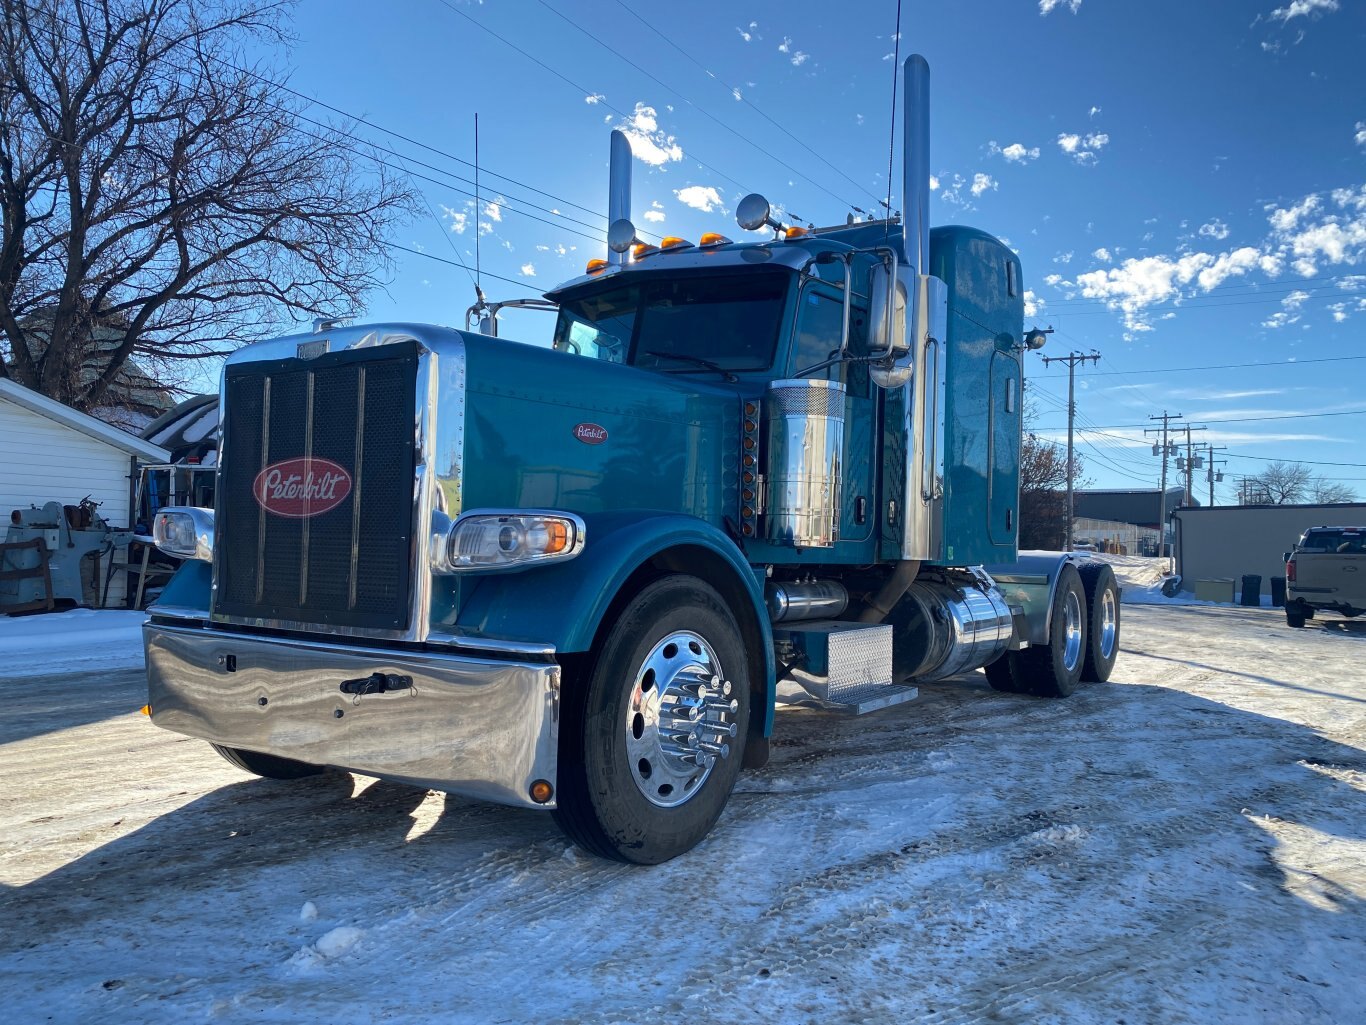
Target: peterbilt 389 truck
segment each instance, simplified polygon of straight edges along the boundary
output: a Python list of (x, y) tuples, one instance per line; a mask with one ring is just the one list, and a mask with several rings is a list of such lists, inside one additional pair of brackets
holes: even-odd
[(863, 713), (910, 700), (920, 685), (982, 668), (995, 689), (1057, 698), (1109, 675), (1119, 648), (1119, 592), (1109, 567), (1060, 554), (1017, 552), (1022, 356), (1045, 336), (1023, 328), (1023, 273), (1014, 252), (972, 227), (928, 228), (928, 65), (917, 55), (906, 61), (905, 217), (806, 230), (781, 224), (762, 196), (741, 201), (736, 220), (763, 237), (737, 243), (719, 234), (641, 244), (630, 222), (629, 149), (614, 136), (608, 257), (545, 296), (558, 317), (550, 349), (497, 338), (497, 309), (485, 305), (482, 332), (407, 324), (317, 325), (314, 332), (255, 344), (233, 353), (223, 369), (216, 509), (166, 508), (155, 519), (159, 544), (185, 559), (144, 626), (152, 721), (209, 743), (242, 769), (278, 779), (338, 768), (510, 805), (549, 809), (573, 841), (602, 856), (653, 864), (689, 851), (716, 824), (741, 769), (766, 763), (779, 681), (794, 681), (828, 707)]

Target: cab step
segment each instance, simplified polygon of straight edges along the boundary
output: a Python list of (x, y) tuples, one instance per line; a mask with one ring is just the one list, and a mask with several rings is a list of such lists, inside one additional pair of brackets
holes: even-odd
[(828, 620), (816, 620), (775, 625), (774, 640), (794, 664), (790, 677), (809, 694), (831, 708), (851, 714), (862, 714), (913, 699), (919, 694), (916, 687), (893, 683), (892, 660), (893, 627), (885, 624), (867, 624)]

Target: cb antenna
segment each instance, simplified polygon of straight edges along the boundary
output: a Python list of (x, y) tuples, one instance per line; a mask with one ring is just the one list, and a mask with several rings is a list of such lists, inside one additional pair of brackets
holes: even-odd
[(484, 295), (481, 285), (480, 237), (482, 233), (480, 229), (480, 219), (482, 215), (482, 204), (480, 196), (479, 177), (479, 137), (478, 114), (477, 111), (474, 116), (475, 189), (476, 209), (476, 280), (475, 285), (477, 297), (481, 305), (484, 301)]

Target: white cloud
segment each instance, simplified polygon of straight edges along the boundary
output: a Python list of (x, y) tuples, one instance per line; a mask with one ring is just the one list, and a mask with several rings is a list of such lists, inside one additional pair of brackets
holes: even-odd
[(855, 114), (856, 124), (862, 126), (865, 122), (865, 116), (860, 113)]
[(683, 157), (683, 150), (674, 137), (659, 129), (657, 110), (641, 102), (637, 102), (632, 115), (618, 123), (616, 127), (624, 133), (630, 142), (633, 154), (644, 162), (657, 167), (667, 163), (680, 161)]
[(1227, 238), (1231, 232), (1228, 226), (1216, 218), (1210, 222), (1202, 225), (1198, 230), (1198, 234), (1203, 237), (1211, 238), (1217, 241), (1221, 241)]
[(798, 51), (791, 55), (791, 64), (795, 66), (801, 66), (809, 59), (809, 55), (801, 51)]
[(585, 96), (584, 101), (590, 105), (595, 105), (600, 103), (606, 99), (605, 94), (598, 93), (594, 93)]
[(1285, 7), (1275, 9), (1270, 12), (1269, 19), (1278, 20), (1284, 23), (1295, 17), (1312, 15), (1316, 16), (1337, 11), (1340, 6), (1339, 0), (1294, 0)]
[(785, 36), (777, 48), (779, 52), (786, 54), (790, 52), (791, 41), (790, 37)]
[(1334, 321), (1340, 323), (1346, 320), (1349, 315), (1346, 311), (1346, 303), (1335, 303), (1329, 305), (1329, 310), (1331, 311)]
[[(753, 32), (744, 28), (736, 27), (737, 32), (745, 43), (751, 42), (754, 37)], [(749, 26), (751, 30), (755, 27), (755, 23), (751, 22)]]
[(1046, 301), (1038, 296), (1031, 290), (1026, 290), (1023, 297), (1024, 301), (1024, 315), (1031, 318), (1041, 315), (1046, 305)]
[(1088, 117), (1093, 118), (1102, 111), (1101, 107), (1093, 105), (1093, 106), (1089, 108)]
[(654, 223), (660, 223), (664, 221), (666, 217), (664, 212), (657, 210), (647, 210), (643, 215), (644, 220)]
[(1107, 263), (1112, 262), (1112, 254), (1106, 247), (1100, 247), (1093, 251), (1092, 255), (1094, 259)]
[(1294, 290), (1282, 299), (1282, 306), (1288, 310), (1296, 310), (1300, 308), (1306, 300), (1310, 298), (1310, 293), (1300, 290)]
[(1074, 256), (1074, 251), (1066, 251), (1068, 252), (1058, 254), (1053, 258), (1053, 262), (1057, 264), (1061, 264), (1065, 265), (1070, 263)]
[(462, 234), (467, 230), (468, 224), (468, 215), (464, 212), (455, 210), (442, 204), (442, 214), (445, 219), (449, 221), (451, 226), (450, 230), (455, 233)]
[(972, 185), (970, 190), (973, 196), (981, 196), (985, 191), (998, 189), (998, 185), (997, 181), (989, 175), (984, 173), (979, 172), (974, 174)]
[(529, 262), (522, 265), (520, 269), (520, 273), (522, 276), (533, 277), (537, 275), (533, 264)]
[(493, 222), (501, 222), (502, 218), (502, 209), (499, 202), (496, 201), (485, 204), (483, 211), (483, 215)]
[(1273, 229), (1272, 238), (1278, 256), (1289, 260), (1297, 273), (1306, 277), (1316, 275), (1321, 264), (1338, 265), (1355, 265), (1366, 259), (1366, 184), (1360, 187), (1332, 190), (1328, 195), (1329, 202), (1325, 203), (1322, 194), (1311, 194), (1299, 203), (1286, 208), (1272, 208), (1268, 219)]
[(738, 87), (733, 87), (732, 92), (733, 98), (738, 102), (742, 100), (743, 98), (741, 91)]
[(931, 191), (935, 191), (939, 190), (941, 186), (940, 180), (936, 175), (931, 175), (929, 181), (929, 187)]
[[(1071, 13), (1076, 14), (1082, 4), (1082, 0), (1039, 0), (1039, 8), (1041, 16), (1046, 16), (1051, 13), (1054, 9), (1061, 7), (1065, 7), (1071, 11)], [(1335, 2), (1335, 0), (1330, 0), (1330, 2)]]
[(1073, 158), (1076, 162), (1083, 165), (1094, 163), (1100, 150), (1109, 143), (1110, 139), (1107, 133), (1089, 133), (1085, 135), (1074, 133), (1060, 133), (1056, 142), (1062, 151)]
[(1006, 161), (1023, 163), (1038, 158), (1041, 150), (1037, 147), (1027, 147), (1017, 142), (1001, 147), (993, 140), (988, 143), (988, 155), (1001, 155)]
[(1261, 326), (1270, 329), (1276, 329), (1290, 325), (1299, 322), (1302, 317), (1298, 314), (1293, 314), (1286, 311), (1278, 311), (1262, 322)]
[(722, 206), (722, 198), (714, 187), (693, 185), (673, 192), (679, 201), (688, 206), (704, 212), (710, 212)]
[(1359, 145), (1366, 146), (1366, 121), (1360, 121), (1355, 124), (1355, 142)]

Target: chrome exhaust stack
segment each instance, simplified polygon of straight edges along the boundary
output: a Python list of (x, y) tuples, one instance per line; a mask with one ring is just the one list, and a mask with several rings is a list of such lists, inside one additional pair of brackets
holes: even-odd
[(903, 64), (904, 110), (903, 161), (903, 227), (906, 258), (916, 274), (928, 274), (930, 173), (929, 152), (929, 68), (926, 60), (921, 54), (911, 54)]
[[(610, 226), (621, 220), (629, 220), (631, 211), (631, 171), (632, 152), (628, 138), (620, 130), (612, 130), (610, 138), (608, 220)], [(610, 265), (623, 265), (627, 259), (625, 250), (618, 251), (609, 246), (608, 261)]]

